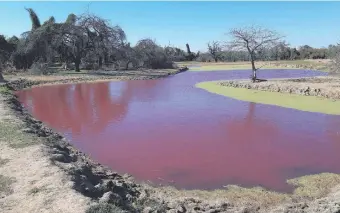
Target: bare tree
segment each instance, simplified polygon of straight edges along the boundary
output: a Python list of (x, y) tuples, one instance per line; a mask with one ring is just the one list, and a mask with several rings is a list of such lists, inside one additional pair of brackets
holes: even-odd
[(212, 41), (207, 44), (208, 46), (208, 50), (210, 54), (213, 58), (216, 61), (214, 62), (218, 62), (219, 59), (220, 61), (221, 56), (222, 48), (219, 42), (217, 41)]
[(238, 28), (230, 30), (229, 34), (234, 38), (228, 45), (229, 48), (239, 50), (244, 50), (248, 51), (250, 57), (252, 68), (252, 80), (254, 83), (257, 79), (257, 70), (260, 69), (255, 67), (256, 53), (257, 55), (258, 50), (265, 48), (265, 49), (269, 49), (276, 45), (283, 37), (276, 32), (271, 30), (260, 27), (252, 26), (250, 27)]
[(335, 75), (339, 75), (340, 73), (340, 45), (339, 43), (336, 47), (335, 45), (334, 53), (335, 51), (335, 55), (332, 59), (331, 63), (330, 64), (330, 74)]

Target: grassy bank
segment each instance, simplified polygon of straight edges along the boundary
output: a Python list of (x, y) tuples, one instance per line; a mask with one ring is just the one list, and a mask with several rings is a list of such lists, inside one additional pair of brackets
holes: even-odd
[[(322, 113), (340, 115), (340, 100), (332, 100), (324, 98), (313, 96), (306, 96), (295, 94), (290, 94), (277, 92), (263, 91), (254, 89), (242, 88), (237, 88), (230, 86), (223, 86), (220, 81), (203, 82), (196, 84), (196, 87), (203, 89), (216, 94), (222, 95), (239, 100), (257, 103), (266, 104), (289, 108), (305, 111)], [(251, 88), (251, 86), (248, 87)]]

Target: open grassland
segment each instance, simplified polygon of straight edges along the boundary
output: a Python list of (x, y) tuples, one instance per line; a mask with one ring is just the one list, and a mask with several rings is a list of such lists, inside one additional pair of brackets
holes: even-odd
[[(267, 62), (261, 61), (256, 62), (256, 67), (263, 67), (260, 69), (306, 69), (324, 71), (329, 71), (330, 61), (328, 60), (295, 60), (293, 61), (271, 61)], [(212, 71), (235, 70), (240, 70), (251, 69), (251, 65), (249, 61), (245, 62), (216, 62), (218, 63), (212, 62), (178, 62), (177, 64), (180, 66), (185, 66), (189, 67), (189, 71)]]

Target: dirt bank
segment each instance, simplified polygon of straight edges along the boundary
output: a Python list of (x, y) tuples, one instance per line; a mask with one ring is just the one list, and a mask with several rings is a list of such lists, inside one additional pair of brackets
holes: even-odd
[(278, 92), (311, 96), (317, 96), (332, 99), (340, 99), (340, 77), (328, 77), (330, 76), (324, 77), (325, 76), (321, 77), (302, 78), (296, 79), (277, 79), (261, 82), (256, 83), (252, 83), (248, 80), (230, 81), (221, 82), (220, 85), (229, 87), (255, 89), (265, 91)]
[[(6, 75), (5, 78), (10, 82), (15, 82), (16, 84), (14, 89), (18, 90), (38, 85), (62, 84), (73, 83), (89, 82), (106, 81), (113, 81), (136, 80), (143, 80), (164, 78), (165, 77), (170, 76), (186, 71), (182, 69), (177, 70), (175, 69), (166, 69), (162, 70), (140, 70), (118, 71), (92, 71), (76, 73), (77, 72), (59, 72), (55, 74), (51, 75), (31, 75), (24, 73), (20, 75)], [(24, 85), (20, 85), (20, 80), (24, 78), (25, 82)]]
[[(21, 80), (10, 81), (5, 88), (0, 90), (2, 103), (0, 107), (1, 116), (0, 171), (0, 208), (6, 212), (84, 212), (87, 208), (87, 212), (241, 212), (337, 212), (340, 208), (340, 191), (332, 189), (340, 180), (339, 175), (325, 174), (317, 176), (310, 176), (295, 180), (291, 180), (293, 185), (297, 186), (297, 190), (291, 195), (267, 191), (261, 188), (247, 189), (235, 186), (213, 191), (185, 191), (177, 190), (171, 187), (155, 187), (141, 183), (136, 183), (131, 176), (118, 174), (95, 162), (68, 143), (65, 138), (49, 129), (41, 122), (33, 118), (21, 105), (11, 91), (52, 82), (44, 80)], [(90, 77), (86, 76), (86, 79), (77, 79), (65, 77), (59, 77), (59, 83), (105, 80), (105, 78)]]

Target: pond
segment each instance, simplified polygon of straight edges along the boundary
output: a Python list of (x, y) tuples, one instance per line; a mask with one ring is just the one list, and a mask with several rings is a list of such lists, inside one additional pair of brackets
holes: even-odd
[[(275, 106), (245, 102), (213, 94), (194, 86), (197, 82), (216, 80), (248, 78), (251, 71), (243, 70), (236, 71), (186, 72), (160, 80), (88, 83), (39, 87), (18, 92), (20, 101), (34, 116), (65, 136), (75, 147), (88, 154), (94, 159), (118, 172), (131, 174), (139, 181), (150, 181), (156, 184), (171, 185), (181, 189), (204, 189), (209, 190), (221, 188), (228, 184), (237, 184), (245, 187), (260, 186), (273, 190), (287, 192), (293, 189), (286, 183), (286, 179), (322, 172), (331, 172), (340, 173), (340, 116), (329, 115), (301, 111)], [(323, 75), (321, 72), (302, 70), (264, 70), (259, 72), (259, 78), (281, 78)]]

